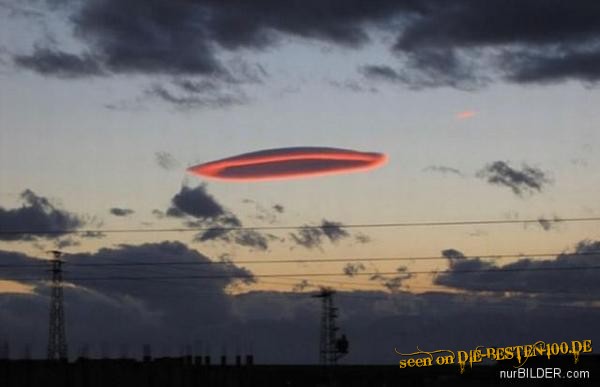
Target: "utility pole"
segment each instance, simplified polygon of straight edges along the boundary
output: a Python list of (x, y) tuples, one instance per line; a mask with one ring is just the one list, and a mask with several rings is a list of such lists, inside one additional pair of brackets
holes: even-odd
[(48, 360), (68, 360), (66, 336), (65, 318), (63, 300), (63, 275), (62, 267), (63, 261), (60, 259), (62, 255), (61, 251), (54, 250), (50, 252), (53, 256), (51, 263), (52, 282), (51, 287), (51, 293), (49, 317), (49, 330), (47, 356)]
[(320, 335), (319, 354), (319, 363), (322, 365), (333, 365), (337, 364), (338, 359), (348, 353), (348, 342), (345, 336), (337, 337), (337, 332), (340, 328), (336, 326), (337, 310), (333, 303), (333, 296), (336, 292), (329, 288), (322, 288), (319, 294), (313, 295), (314, 298), (321, 298), (322, 303)]

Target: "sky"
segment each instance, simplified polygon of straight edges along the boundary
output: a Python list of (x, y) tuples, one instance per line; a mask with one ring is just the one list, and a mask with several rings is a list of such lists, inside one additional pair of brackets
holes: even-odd
[[(360, 318), (342, 315), (362, 351), (351, 355), (350, 362), (390, 361), (390, 354), (368, 347), (369, 338), (358, 333), (368, 324), (383, 324), (382, 344), (398, 336), (393, 324), (419, 324), (401, 319), (433, 313), (442, 321), (454, 300), (473, 314), (473, 325), (492, 317), (479, 303), (498, 302), (508, 322), (523, 304), (521, 283), (563, 283), (532, 271), (531, 277), (485, 272), (506, 265), (531, 268), (595, 265), (593, 253), (599, 239), (600, 221), (559, 221), (599, 217), (598, 194), (600, 71), (600, 5), (593, 1), (455, 1), (450, 5), (442, 0), (370, 1), (241, 2), (109, 0), (0, 1), (0, 255), (9, 265), (38, 264), (53, 249), (64, 250), (66, 263), (184, 259), (226, 262), (215, 273), (243, 275), (248, 281), (171, 281), (158, 296), (136, 281), (107, 285), (77, 279), (77, 266), (72, 266), (67, 312), (76, 344), (94, 339), (75, 319), (92, 320), (85, 307), (96, 304), (100, 315), (143, 322), (131, 332), (107, 333), (106, 341), (130, 340), (133, 348), (158, 330), (178, 343), (208, 336), (189, 320), (179, 326), (159, 317), (185, 311), (187, 296), (210, 300), (188, 312), (195, 317), (214, 311), (211, 335), (227, 342), (228, 330), (243, 330), (265, 358), (299, 363), (314, 361), (309, 349), (281, 354), (274, 347), (256, 345), (269, 331), (317, 324), (318, 307), (302, 293), (330, 285), (359, 295), (346, 303)], [(386, 154), (389, 162), (376, 170), (305, 179), (247, 183), (208, 180), (185, 171), (191, 166), (266, 148), (329, 147)], [(4, 268), (0, 285), (2, 335), (18, 347), (26, 334), (42, 347), (46, 307), (48, 290), (41, 271)], [(547, 313), (543, 306), (560, 301), (582, 313), (576, 325), (570, 313), (543, 333), (552, 338), (568, 323), (579, 334), (593, 334), (583, 322), (599, 322), (597, 271), (590, 267), (574, 290), (542, 286), (531, 321)], [(165, 267), (107, 267), (80, 276), (184, 275), (199, 268)], [(477, 221), (513, 221), (513, 223), (390, 227), (347, 227), (351, 225)], [(493, 279), (451, 277), (463, 261)], [(534, 333), (508, 329), (502, 340), (528, 340)], [(461, 335), (422, 339), (434, 345), (444, 340), (463, 345), (468, 339)], [(434, 259), (372, 261), (377, 257), (438, 257)], [(246, 264), (248, 260), (303, 260), (307, 262)], [(557, 301), (555, 290), (580, 292)], [(373, 296), (386, 298), (380, 306), (360, 299)], [(308, 309), (316, 321), (296, 321)], [(499, 261), (476, 257), (507, 254)], [(484, 331), (480, 339), (490, 341), (493, 331)], [(285, 273), (296, 277), (260, 278)], [(223, 233), (223, 227), (243, 227)], [(300, 345), (290, 337), (290, 348)]]

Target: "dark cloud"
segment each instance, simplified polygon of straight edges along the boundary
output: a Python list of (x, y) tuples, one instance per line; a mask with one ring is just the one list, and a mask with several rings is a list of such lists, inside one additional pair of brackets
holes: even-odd
[(183, 219), (186, 226), (191, 227), (208, 228), (195, 235), (193, 240), (197, 242), (218, 241), (239, 245), (265, 251), (269, 246), (269, 236), (258, 231), (242, 228), (243, 224), (239, 218), (221, 205), (214, 197), (207, 192), (205, 184), (192, 188), (183, 185), (181, 189), (171, 200), (171, 205), (166, 212), (167, 216)]
[[(355, 48), (369, 40), (365, 27), (367, 23), (386, 19), (390, 13), (407, 6), (389, 1), (376, 1), (368, 5), (355, 1), (350, 3), (310, 1), (302, 6), (269, 0), (248, 3), (239, 1), (226, 4), (210, 0), (182, 2), (162, 0), (149, 4), (142, 0), (95, 0), (73, 8), (72, 20), (76, 36), (82, 40), (94, 54), (95, 60), (108, 70), (115, 73), (157, 73), (181, 75), (231, 76), (217, 57), (220, 50), (234, 51), (242, 48), (251, 49), (262, 49), (277, 42), (283, 34), (324, 41)], [(242, 69), (238, 74), (247, 72)], [(265, 72), (259, 68), (258, 73)]]
[(321, 248), (325, 240), (335, 243), (342, 239), (348, 238), (352, 235), (343, 228), (343, 224), (338, 222), (330, 221), (323, 219), (320, 225), (315, 227), (309, 226), (302, 228), (295, 232), (289, 234), (291, 241), (298, 245), (308, 249)]
[(386, 65), (367, 65), (360, 68), (360, 71), (368, 78), (390, 82), (399, 82), (404, 80), (399, 73), (391, 67)]
[(77, 36), (89, 45), (110, 71), (120, 73), (161, 73), (187, 75), (194, 74), (211, 75), (220, 74), (225, 71), (216, 58), (205, 26), (207, 14), (203, 6), (195, 2), (154, 1), (150, 4), (141, 0), (116, 1), (112, 0), (98, 0), (85, 3), (72, 17)]
[(600, 79), (600, 49), (596, 43), (590, 47), (570, 48), (562, 48), (547, 50), (517, 50), (508, 53), (502, 57), (502, 66), (508, 69), (508, 79), (514, 82), (523, 83), (556, 83), (574, 79), (589, 83), (597, 83)]
[(306, 289), (312, 287), (314, 287), (308, 280), (304, 279), (293, 285), (292, 290), (294, 292), (302, 292)]
[(219, 239), (229, 242), (230, 241), (229, 234), (230, 231), (224, 228), (220, 227), (212, 227), (195, 236), (194, 241), (202, 242)]
[(61, 51), (37, 47), (31, 55), (19, 55), (14, 57), (14, 62), (21, 67), (29, 69), (44, 75), (49, 75), (61, 78), (79, 78), (102, 75), (102, 71), (100, 65), (91, 55), (87, 54), (79, 56)]
[[(173, 261), (207, 263), (208, 258), (178, 242), (166, 242), (137, 245), (123, 245), (113, 249), (100, 249), (97, 253), (64, 255), (65, 280), (73, 286), (65, 286), (65, 305), (69, 340), (72, 348), (76, 348), (85, 343), (97, 344), (104, 341), (114, 344), (126, 343), (140, 349), (143, 343), (150, 343), (159, 348), (169, 348), (170, 342), (188, 343), (197, 338), (210, 339), (206, 328), (232, 318), (231, 301), (225, 290), (228, 286), (239, 281), (230, 276), (244, 277), (246, 282), (253, 281), (251, 273), (232, 264), (204, 264), (181, 266), (167, 264)], [(43, 343), (47, 333), (44, 328), (47, 318), (49, 289), (45, 281), (25, 281), (34, 286), (33, 295), (10, 297), (5, 294), (0, 294), (3, 311), (0, 315), (3, 328), (7, 327), (20, 340), (32, 340), (38, 344)], [(27, 277), (36, 278), (48, 278), (48, 267), (39, 260), (19, 253), (0, 251), (0, 260), (3, 264), (22, 265), (36, 265), (29, 268), (3, 268), (1, 278), (6, 279)], [(187, 276), (224, 277), (216, 279), (147, 280), (140, 277), (183, 277)], [(107, 263), (127, 263), (142, 262), (161, 266), (102, 266)], [(8, 327), (9, 321), (18, 321), (23, 327), (12, 325)], [(131, 280), (113, 280), (126, 277)]]
[(544, 172), (536, 168), (528, 166), (524, 164), (520, 170), (513, 168), (503, 161), (496, 161), (488, 165), (478, 172), (477, 177), (484, 179), (491, 184), (509, 187), (516, 195), (521, 196), (525, 193), (541, 192), (546, 185), (551, 182)]
[(160, 167), (165, 170), (173, 170), (179, 167), (181, 164), (177, 161), (173, 155), (167, 152), (157, 152), (153, 155), (155, 156), (155, 160), (159, 167)]
[(361, 271), (363, 271), (366, 269), (363, 263), (348, 263), (344, 266), (343, 270), (344, 274), (348, 276), (352, 277), (357, 274)]
[(57, 238), (84, 225), (85, 221), (79, 216), (65, 210), (60, 209), (51, 203), (47, 198), (37, 195), (32, 191), (28, 189), (22, 192), (20, 196), (23, 204), (20, 208), (8, 209), (0, 208), (0, 240), (10, 241), (13, 240), (31, 240), (38, 237), (43, 238)]
[(331, 242), (335, 242), (341, 239), (349, 237), (351, 235), (343, 228), (343, 224), (339, 222), (330, 221), (323, 219), (322, 223), (320, 228), (323, 233)]
[(220, 241), (228, 243), (234, 243), (241, 246), (244, 246), (264, 251), (268, 250), (269, 244), (269, 238), (265, 234), (252, 230), (240, 229), (232, 230), (219, 227), (212, 227), (198, 234), (194, 237), (194, 241), (200, 242), (213, 241)]
[(299, 245), (308, 249), (320, 248), (322, 243), (322, 238), (323, 232), (318, 228), (305, 228), (293, 233), (289, 233), (292, 241)]
[(120, 208), (114, 207), (109, 210), (109, 211), (112, 215), (120, 217), (126, 217), (135, 213), (135, 211), (131, 209), (125, 208)]
[(210, 108), (223, 108), (235, 105), (244, 104), (248, 102), (248, 98), (240, 91), (234, 93), (222, 92), (221, 90), (209, 93), (199, 94), (189, 91), (179, 92), (171, 90), (161, 85), (156, 84), (146, 90), (146, 95), (152, 97), (157, 98), (174, 106), (181, 109)]
[[(600, 271), (591, 267), (598, 267), (598, 258), (600, 254), (600, 242), (582, 241), (573, 253), (564, 253), (551, 260), (535, 260), (528, 258), (522, 258), (513, 263), (499, 266), (492, 262), (483, 260), (479, 258), (467, 258), (455, 249), (453, 254), (443, 254), (450, 259), (450, 271), (438, 275), (435, 280), (437, 284), (470, 290), (485, 290), (507, 292), (549, 293), (563, 292), (567, 295), (583, 297), (595, 295), (600, 291)], [(590, 270), (572, 270), (572, 268), (590, 266)], [(471, 271), (468, 273), (459, 273), (462, 271)], [(503, 269), (507, 272), (497, 272)]]
[[(600, 46), (597, 42), (600, 31), (597, 21), (600, 16), (600, 7), (595, 0), (568, 2), (560, 0), (523, 0), (517, 5), (501, 0), (478, 2), (467, 0), (420, 0), (332, 1), (306, 0), (300, 6), (294, 2), (273, 0), (220, 2), (212, 0), (178, 1), (159, 0), (148, 3), (142, 0), (96, 0), (79, 4), (69, 3), (74, 34), (85, 45), (84, 54), (68, 54), (60, 50), (38, 49), (31, 54), (14, 57), (17, 64), (45, 74), (66, 77), (118, 73), (164, 74), (181, 77), (199, 77), (226, 81), (241, 78), (252, 80), (267, 73), (259, 67), (249, 73), (246, 66), (223, 63), (222, 54), (255, 51), (275, 46), (290, 37), (312, 40), (347, 48), (359, 48), (370, 42), (373, 30), (396, 36), (390, 48), (399, 61), (392, 67), (387, 64), (370, 65), (360, 68), (364, 75), (407, 85), (413, 88), (446, 86), (468, 89), (477, 88), (496, 78), (522, 83), (538, 82), (543, 83), (574, 79), (596, 83), (600, 78)], [(177, 104), (195, 105), (199, 103), (157, 88), (156, 95)], [(355, 85), (340, 84), (356, 90)], [(193, 85), (188, 91), (198, 92)]]
[(100, 231), (95, 231), (87, 230), (89, 231), (82, 232), (78, 234), (79, 237), (83, 238), (98, 239), (103, 238), (107, 235), (106, 234)]
[(458, 169), (446, 166), (438, 165), (432, 165), (423, 169), (423, 171), (430, 172), (434, 172), (444, 174), (452, 174), (460, 176), (464, 176), (462, 172)]
[[(486, 1), (485, 3), (462, 0), (450, 2), (422, 0), (423, 10), (410, 19), (400, 34), (393, 49), (406, 60), (412, 75), (427, 74), (434, 77), (435, 81), (425, 86), (454, 86), (463, 81), (471, 81), (480, 72), (489, 73), (488, 68), (509, 80), (519, 82), (544, 82), (571, 79), (598, 81), (598, 46), (596, 42), (600, 29), (596, 21), (600, 14), (600, 6), (593, 0), (575, 2), (527, 0), (519, 2), (518, 7), (501, 0)], [(486, 56), (492, 57), (485, 61)]]
[(538, 218), (538, 222), (541, 227), (546, 231), (550, 230), (551, 226), (551, 222), (548, 220), (544, 218)]
[(57, 249), (63, 249), (69, 247), (80, 246), (81, 242), (72, 237), (63, 237), (65, 238), (58, 239), (54, 241), (54, 244)]
[(188, 79), (177, 79), (174, 83), (181, 89), (187, 92), (192, 93), (204, 93), (214, 91), (218, 91), (219, 87), (214, 81), (205, 79), (203, 80), (196, 81)]
[(390, 292), (397, 292), (401, 287), (403, 282), (408, 279), (412, 278), (412, 274), (407, 272), (407, 268), (404, 266), (399, 266), (396, 271), (399, 274), (393, 275), (383, 275), (377, 272), (369, 277), (370, 281), (378, 282)]
[(236, 244), (240, 245), (259, 249), (264, 251), (268, 249), (268, 237), (256, 231), (252, 230), (239, 230), (234, 233), (234, 240)]
[(180, 190), (171, 200), (171, 205), (166, 212), (167, 216), (176, 217), (183, 217), (187, 215), (201, 219), (215, 219), (225, 215), (226, 213), (225, 209), (207, 192), (205, 183), (193, 188), (183, 185)]
[[(246, 271), (231, 265), (215, 265), (143, 267), (80, 267), (74, 263), (135, 262), (206, 261), (206, 257), (177, 242), (164, 242), (100, 250), (96, 253), (66, 256), (66, 280), (76, 285), (65, 288), (65, 305), (69, 346), (72, 355), (87, 344), (94, 356), (103, 347), (107, 353), (125, 345), (138, 357), (143, 344), (151, 344), (153, 356), (177, 355), (182, 345), (201, 341), (204, 353), (219, 357), (221, 348), (247, 348), (249, 342), (256, 358), (261, 364), (278, 363), (313, 364), (318, 361), (318, 345), (305, 345), (318, 342), (321, 306), (319, 301), (301, 293), (255, 292), (239, 295), (226, 294), (227, 280), (80, 281), (75, 276), (128, 276), (245, 275)], [(406, 352), (415, 348), (474, 348), (478, 345), (495, 346), (522, 345), (538, 340), (560, 342), (565, 340), (565, 330), (572, 337), (600, 340), (597, 330), (600, 310), (576, 295), (571, 297), (507, 295), (487, 292), (455, 294), (428, 292), (422, 294), (355, 291), (350, 292), (338, 291), (333, 298), (339, 313), (337, 323), (350, 341), (352, 349), (344, 361), (353, 364), (395, 364), (398, 359), (393, 347)], [(0, 293), (0, 324), (3, 334), (17, 350), (31, 343), (34, 357), (44, 357), (47, 340), (48, 290), (46, 282), (31, 282), (35, 291), (28, 295)], [(40, 260), (18, 253), (0, 252), (0, 262), (14, 264), (40, 264)], [(22, 269), (2, 270), (2, 278), (11, 278), (24, 274)], [(31, 275), (48, 277), (47, 266), (42, 264)], [(312, 284), (302, 281), (298, 284), (304, 289)]]
[(442, 256), (448, 259), (449, 259), (451, 264), (456, 260), (461, 260), (466, 259), (466, 258), (463, 253), (455, 249), (447, 249), (442, 251)]
[(467, 91), (480, 89), (489, 82), (489, 77), (477, 72), (478, 64), (470, 63), (465, 59), (461, 60), (455, 51), (445, 50), (445, 52), (427, 51), (420, 52), (419, 55), (411, 54), (406, 54), (405, 62), (402, 67), (397, 70), (387, 65), (368, 65), (359, 67), (359, 71), (368, 80), (401, 84), (413, 90), (421, 90), (426, 88), (445, 87), (445, 86)]
[(269, 224), (273, 224), (277, 223), (278, 219), (278, 215), (284, 212), (284, 207), (278, 204), (268, 207), (266, 207), (255, 201), (250, 199), (244, 199), (242, 203), (253, 205), (253, 218), (262, 222), (265, 222)]
[(561, 219), (555, 216), (551, 219), (548, 219), (544, 217), (542, 217), (538, 218), (538, 224), (546, 231), (548, 231), (552, 229), (556, 229), (558, 227), (558, 223), (561, 222)]
[(366, 93), (364, 92), (373, 93), (378, 93), (379, 90), (376, 87), (364, 84), (354, 80), (346, 80), (344, 81), (330, 81), (329, 84), (334, 87), (343, 91), (349, 91), (357, 93)]
[(363, 244), (370, 243), (371, 241), (371, 237), (365, 234), (359, 232), (355, 234), (355, 238), (354, 238), (357, 243)]

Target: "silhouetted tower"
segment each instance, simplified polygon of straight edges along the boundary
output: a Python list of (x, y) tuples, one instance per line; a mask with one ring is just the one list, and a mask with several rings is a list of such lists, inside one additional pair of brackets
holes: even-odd
[(49, 320), (49, 332), (47, 354), (48, 360), (66, 360), (68, 356), (67, 353), (67, 348), (65, 318), (63, 302), (63, 286), (62, 267), (63, 261), (61, 260), (62, 252), (56, 250), (51, 252), (54, 258), (51, 261), (52, 282), (51, 287), (51, 294)]
[(320, 293), (312, 296), (322, 300), (321, 324), (320, 333), (319, 356), (319, 363), (322, 365), (333, 365), (337, 364), (337, 360), (348, 352), (348, 342), (344, 334), (337, 339), (337, 332), (339, 329), (336, 324), (337, 310), (333, 303), (334, 290), (327, 288), (322, 288)]

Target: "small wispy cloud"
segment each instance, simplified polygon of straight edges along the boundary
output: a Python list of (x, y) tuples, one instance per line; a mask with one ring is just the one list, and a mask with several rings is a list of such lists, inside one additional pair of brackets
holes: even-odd
[(477, 114), (476, 112), (471, 110), (466, 110), (468, 111), (464, 111), (456, 113), (455, 116), (456, 119), (463, 120), (473, 118)]

